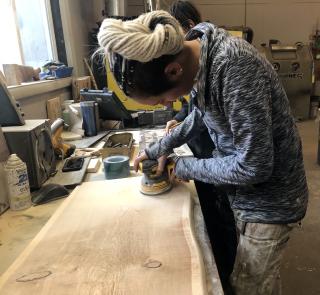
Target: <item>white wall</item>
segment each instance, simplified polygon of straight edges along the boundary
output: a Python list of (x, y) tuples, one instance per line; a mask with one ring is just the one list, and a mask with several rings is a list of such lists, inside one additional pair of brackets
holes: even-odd
[[(308, 43), (310, 35), (314, 33), (317, 26), (320, 30), (320, 0), (192, 0), (202, 15), (203, 20), (209, 20), (217, 25), (234, 26), (239, 26), (243, 25), (250, 26), (254, 31), (254, 44), (259, 45), (262, 43), (268, 43), (269, 39), (277, 39), (284, 43), (294, 43), (298, 41)], [(143, 0), (127, 0), (128, 6), (127, 15), (136, 15), (144, 11)], [(174, 0), (163, 0), (162, 3), (170, 4)]]
[(142, 0), (127, 0), (126, 11), (126, 16), (133, 16), (138, 15), (144, 12), (145, 7), (144, 5), (144, 1)]
[(96, 26), (95, 22), (102, 19), (101, 10), (104, 9), (104, 0), (92, 0), (88, 1), (82, 0), (60, 0), (59, 2), (60, 6), (62, 23), (68, 62), (69, 65), (74, 67), (74, 76), (82, 76), (86, 74), (83, 58), (88, 56), (89, 48), (88, 39), (88, 35), (92, 28)]
[(102, 10), (105, 10), (105, 0), (95, 0), (91, 1), (82, 1), (82, 9), (88, 13), (88, 21), (89, 19), (87, 26), (90, 31), (93, 27), (96, 27), (96, 22), (102, 19), (103, 18), (101, 14)]
[(314, 33), (316, 26), (320, 29), (320, 0), (313, 1), (301, 0), (220, 0), (195, 0), (194, 2), (200, 11), (204, 20), (209, 20), (214, 23), (220, 25), (232, 26), (241, 25), (246, 25), (252, 28), (254, 32), (254, 44), (259, 45), (262, 43), (267, 43), (269, 39), (277, 39), (284, 43), (294, 43), (298, 41), (308, 43), (310, 35)]
[(21, 107), (21, 108), (25, 115), (24, 118), (27, 119), (46, 119), (47, 117), (47, 113), (46, 106), (47, 100), (57, 97), (61, 97), (59, 98), (63, 101), (72, 99), (71, 85), (70, 87), (62, 88), (58, 90), (52, 91), (42, 94), (38, 95), (34, 95), (29, 97), (20, 98), (18, 101)]
[(248, 5), (247, 20), (247, 24), (252, 27), (255, 33), (256, 39), (255, 43), (258, 44), (266, 42), (270, 39), (278, 39), (284, 43), (294, 43), (298, 41), (309, 43), (311, 35), (315, 33), (316, 27), (320, 28), (320, 1), (284, 1), (268, 0), (267, 3), (253, 3)]

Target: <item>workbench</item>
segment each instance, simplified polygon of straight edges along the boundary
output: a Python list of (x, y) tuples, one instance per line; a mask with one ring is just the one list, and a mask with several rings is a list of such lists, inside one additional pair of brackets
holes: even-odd
[[(0, 216), (0, 276), (4, 273), (41, 229), (55, 212), (67, 199), (60, 199), (44, 205), (37, 206), (21, 211), (13, 211), (9, 210)], [(221, 285), (218, 273), (212, 253), (209, 240), (205, 228), (202, 214), (194, 184), (191, 180), (188, 184), (180, 184), (188, 188), (194, 201), (194, 224), (196, 236), (202, 253), (206, 274), (208, 294), (223, 294)], [(104, 175), (102, 165), (97, 173), (87, 173), (84, 180), (85, 182), (98, 181), (104, 181)], [(136, 140), (136, 149), (137, 147), (137, 132), (132, 132)], [(130, 177), (134, 177), (138, 175), (131, 170)]]

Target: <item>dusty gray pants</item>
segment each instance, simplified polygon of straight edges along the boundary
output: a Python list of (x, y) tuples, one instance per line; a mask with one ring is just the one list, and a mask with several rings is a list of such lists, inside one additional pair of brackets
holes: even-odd
[(290, 233), (293, 227), (297, 226), (297, 224), (270, 224), (248, 223), (237, 220), (237, 228), (239, 232), (239, 240), (234, 268), (231, 278), (231, 284), (234, 294), (239, 295), (277, 295), (281, 294), (280, 268), (283, 252), (288, 242)]

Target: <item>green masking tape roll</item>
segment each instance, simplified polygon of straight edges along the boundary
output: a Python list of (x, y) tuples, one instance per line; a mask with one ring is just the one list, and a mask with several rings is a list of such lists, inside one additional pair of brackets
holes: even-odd
[(129, 157), (121, 155), (117, 155), (115, 156), (111, 156), (104, 159), (103, 160), (105, 178), (108, 179), (124, 178), (129, 176), (130, 172)]

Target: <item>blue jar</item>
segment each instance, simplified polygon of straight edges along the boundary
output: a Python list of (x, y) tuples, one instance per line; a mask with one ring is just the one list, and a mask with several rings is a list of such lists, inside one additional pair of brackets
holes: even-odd
[(82, 101), (84, 102), (80, 102), (80, 104), (83, 120), (83, 127), (85, 136), (89, 136), (88, 137), (97, 135), (97, 131), (95, 109), (95, 102), (93, 101)]

